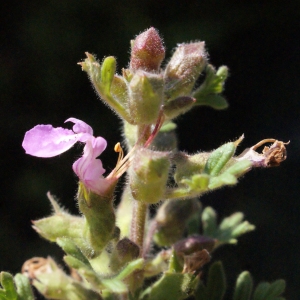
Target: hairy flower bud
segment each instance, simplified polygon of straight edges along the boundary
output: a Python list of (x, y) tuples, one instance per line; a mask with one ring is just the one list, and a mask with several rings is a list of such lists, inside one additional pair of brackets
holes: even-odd
[(140, 251), (139, 247), (133, 242), (129, 239), (125, 237), (118, 242), (113, 252), (111, 257), (110, 266), (113, 271), (117, 271), (127, 263), (137, 258), (138, 258)]
[(163, 45), (163, 42), (158, 33), (157, 30), (152, 27), (135, 37), (137, 38), (132, 42), (132, 46), (130, 64), (130, 68), (134, 71), (139, 69), (144, 70), (150, 72), (154, 72), (159, 70), (161, 63), (165, 56), (165, 49)]
[(216, 241), (216, 240), (210, 237), (198, 235), (192, 235), (194, 236), (190, 236), (187, 238), (180, 240), (173, 245), (174, 249), (177, 253), (179, 255), (188, 255), (201, 250), (205, 249), (209, 252), (211, 252), (214, 248)]
[(160, 246), (169, 246), (174, 243), (179, 239), (182, 238), (185, 227), (189, 219), (196, 211), (200, 210), (200, 205), (197, 199), (197, 198), (186, 200), (173, 200), (165, 201), (160, 207), (155, 218), (157, 226), (157, 230), (154, 236), (154, 242)]
[(169, 99), (173, 99), (179, 96), (186, 96), (190, 94), (193, 88), (198, 77), (205, 67), (207, 62), (207, 56), (204, 47), (205, 46), (204, 42), (199, 42), (195, 43), (185, 44), (180, 44), (177, 48), (167, 66), (165, 70), (164, 76), (166, 84), (166, 94)]

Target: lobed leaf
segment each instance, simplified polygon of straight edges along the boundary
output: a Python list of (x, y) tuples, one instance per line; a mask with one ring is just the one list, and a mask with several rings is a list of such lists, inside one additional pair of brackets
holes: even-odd
[(252, 293), (253, 285), (253, 281), (251, 276), (249, 272), (247, 271), (245, 271), (241, 273), (237, 279), (234, 293), (233, 298), (233, 300), (250, 300), (250, 298)]

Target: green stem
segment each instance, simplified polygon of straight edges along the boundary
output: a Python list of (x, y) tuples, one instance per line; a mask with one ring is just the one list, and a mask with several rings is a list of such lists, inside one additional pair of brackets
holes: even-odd
[[(132, 241), (136, 243), (140, 248), (140, 256), (142, 255), (143, 249), (145, 226), (146, 217), (147, 217), (148, 204), (144, 203), (140, 201), (135, 201), (134, 199), (133, 207), (133, 211), (131, 227), (131, 237)], [(137, 134), (137, 138), (136, 138), (140, 145), (143, 145), (148, 139), (151, 134), (151, 129), (149, 125), (139, 125), (138, 127)]]
[(133, 212), (131, 228), (131, 237), (132, 241), (136, 243), (139, 246), (140, 250), (140, 257), (142, 254), (143, 244), (144, 242), (145, 224), (148, 209), (148, 205), (149, 204), (138, 201), (134, 201), (133, 208)]

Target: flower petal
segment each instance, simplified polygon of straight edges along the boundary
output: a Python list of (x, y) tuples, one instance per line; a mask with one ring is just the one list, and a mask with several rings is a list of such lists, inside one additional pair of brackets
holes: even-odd
[(93, 130), (88, 124), (81, 120), (74, 118), (71, 117), (66, 120), (65, 123), (68, 122), (72, 122), (76, 125), (73, 126), (73, 129), (74, 133), (87, 133), (93, 136)]
[(26, 132), (22, 145), (26, 152), (28, 154), (39, 157), (52, 157), (61, 154), (69, 149), (81, 138), (81, 134), (76, 134), (71, 130), (65, 129), (60, 127), (56, 128), (53, 128), (52, 125), (38, 125)]
[(96, 159), (105, 149), (107, 144), (106, 140), (101, 137), (94, 138), (94, 137), (86, 141), (86, 144), (84, 148), (84, 152), (82, 157), (75, 161), (73, 165), (73, 169), (76, 174), (86, 187), (97, 193), (100, 193), (104, 184), (106, 188), (105, 179), (103, 176), (105, 169), (103, 168), (101, 160)]

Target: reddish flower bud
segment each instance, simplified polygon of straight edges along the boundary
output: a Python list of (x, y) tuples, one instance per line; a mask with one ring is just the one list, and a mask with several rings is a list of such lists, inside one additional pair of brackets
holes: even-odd
[(130, 64), (130, 68), (134, 71), (140, 69), (150, 72), (157, 71), (159, 70), (161, 63), (165, 56), (165, 49), (163, 45), (163, 42), (158, 33), (153, 27), (152, 27), (147, 30), (136, 37), (136, 39), (132, 42), (132, 46)]

